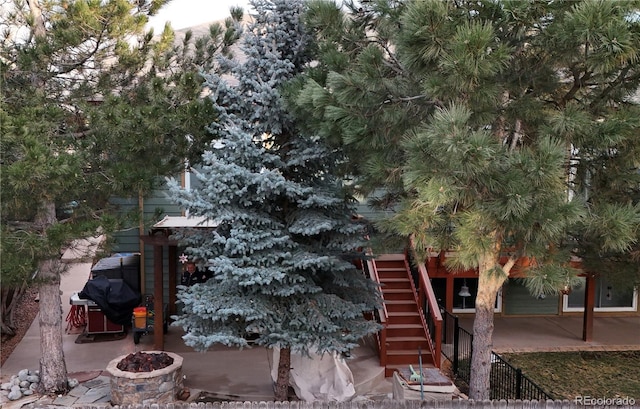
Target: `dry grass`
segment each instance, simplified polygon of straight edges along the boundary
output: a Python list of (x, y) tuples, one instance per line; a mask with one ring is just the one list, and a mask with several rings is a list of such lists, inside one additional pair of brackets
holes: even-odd
[(564, 399), (573, 400), (579, 396), (589, 396), (595, 398), (634, 398), (636, 402), (640, 402), (640, 351), (603, 352), (599, 351), (584, 351), (580, 352), (557, 352), (510, 354), (501, 355), (514, 366), (521, 368), (524, 373), (544, 390), (556, 399)]

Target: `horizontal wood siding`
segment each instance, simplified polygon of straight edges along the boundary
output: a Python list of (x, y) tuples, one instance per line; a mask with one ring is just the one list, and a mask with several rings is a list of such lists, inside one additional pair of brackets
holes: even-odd
[[(115, 253), (136, 253), (140, 251), (139, 246), (139, 230), (137, 224), (134, 226), (129, 226), (124, 230), (115, 233), (114, 238), (114, 244), (112, 250)], [(138, 198), (113, 198), (109, 201), (119, 207), (119, 211), (123, 214), (138, 210)]]
[[(140, 248), (140, 233), (139, 225), (135, 225), (114, 234), (114, 244), (111, 251), (115, 253), (134, 253), (143, 252), (144, 258), (141, 262), (143, 265), (142, 271), (144, 275), (143, 280), (143, 285), (145, 294), (153, 294), (154, 283), (153, 254), (153, 246), (144, 245), (144, 250)], [(144, 230), (143, 234), (147, 234), (151, 227), (165, 216), (178, 216), (182, 215), (182, 211), (179, 206), (173, 203), (168, 196), (166, 189), (160, 189), (155, 191), (149, 196), (144, 199), (143, 218), (144, 216)], [(122, 213), (138, 209), (138, 198), (113, 198), (111, 202), (119, 206)], [(163, 270), (166, 276), (168, 269), (168, 247), (163, 247), (163, 257), (164, 261)], [(165, 298), (164, 302), (168, 302), (169, 282), (168, 278), (164, 279), (164, 292)], [(183, 268), (178, 266), (179, 274)], [(177, 282), (181, 282), (178, 277)]]
[[(179, 206), (171, 202), (168, 196), (166, 190), (157, 190), (149, 197), (144, 199), (145, 228), (149, 229), (166, 215), (171, 216), (181, 216), (182, 212)], [(145, 245), (144, 257), (145, 261), (145, 287), (147, 293), (152, 294), (154, 286), (153, 246)], [(164, 303), (168, 302), (169, 282), (167, 275), (168, 271), (168, 249), (165, 245), (163, 249), (163, 270), (165, 275), (163, 292), (164, 294)]]
[(503, 287), (503, 303), (505, 315), (557, 315), (559, 311), (559, 301), (558, 296), (552, 295), (548, 295), (543, 298), (539, 298), (532, 296), (523, 284), (515, 280), (509, 280), (507, 284)]

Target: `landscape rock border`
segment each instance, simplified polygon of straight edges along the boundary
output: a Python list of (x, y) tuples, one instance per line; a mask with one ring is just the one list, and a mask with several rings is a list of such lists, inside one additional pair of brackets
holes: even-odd
[[(35, 394), (40, 381), (40, 372), (37, 370), (21, 369), (17, 375), (12, 375), (9, 381), (4, 383), (0, 384), (0, 389), (9, 401), (13, 401), (21, 399), (21, 398)], [(71, 389), (78, 385), (79, 382), (75, 379), (72, 378), (68, 380), (69, 388)]]

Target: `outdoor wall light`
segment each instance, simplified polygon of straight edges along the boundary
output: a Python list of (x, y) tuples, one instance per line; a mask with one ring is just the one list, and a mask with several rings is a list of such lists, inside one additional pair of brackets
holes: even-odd
[(466, 284), (466, 279), (465, 279), (460, 291), (458, 294), (459, 296), (464, 297), (470, 297), (471, 295), (469, 288)]
[(471, 296), (471, 294), (469, 290), (469, 288), (466, 283), (466, 279), (465, 279), (462, 286), (460, 292), (457, 294), (461, 297), (463, 297), (463, 304), (462, 308), (465, 309), (466, 309), (466, 298)]
[(607, 288), (606, 299), (608, 300), (612, 300), (612, 286), (608, 286)]

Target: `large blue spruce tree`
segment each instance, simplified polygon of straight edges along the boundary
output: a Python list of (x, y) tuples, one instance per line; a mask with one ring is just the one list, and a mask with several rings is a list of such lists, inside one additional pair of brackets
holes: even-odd
[(347, 352), (356, 346), (359, 339), (378, 330), (377, 324), (364, 318), (364, 313), (375, 309), (380, 301), (376, 286), (355, 267), (352, 260), (363, 255), (356, 250), (363, 245), (363, 226), (354, 220), (354, 207), (339, 171), (344, 158), (313, 135), (304, 135), (287, 111), (282, 94), (284, 88), (310, 62), (308, 40), (302, 25), (303, 1), (274, 0), (252, 2), (256, 12), (242, 39), (242, 62), (220, 59), (218, 72), (206, 76), (206, 86), (218, 111), (218, 120), (209, 128), (216, 139), (204, 155), (195, 173), (199, 181), (192, 190), (184, 190), (174, 181), (170, 182), (172, 196), (190, 215), (202, 216), (218, 224), (214, 230), (183, 231), (178, 235), (193, 257), (203, 260), (214, 276), (209, 281), (182, 289), (177, 296), (184, 307), (175, 324), (184, 327), (186, 344), (202, 351), (216, 344), (245, 347), (247, 334), (255, 334), (257, 344), (281, 349), (275, 395), (277, 400), (287, 400), (291, 352)]

